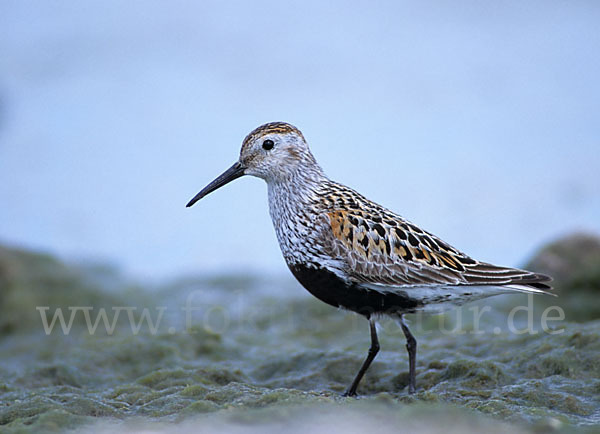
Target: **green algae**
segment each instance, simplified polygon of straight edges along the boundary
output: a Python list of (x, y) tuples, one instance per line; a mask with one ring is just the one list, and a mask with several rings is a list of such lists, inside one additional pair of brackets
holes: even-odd
[[(58, 432), (72, 430), (107, 432), (147, 429), (170, 432), (175, 424), (182, 431), (251, 429), (262, 432), (286, 426), (299, 431), (332, 430), (336, 423), (352, 432), (374, 425), (383, 432), (399, 427), (438, 432), (455, 426), (458, 432), (594, 432), (600, 423), (600, 319), (594, 317), (596, 307), (591, 305), (587, 321), (572, 317), (572, 310), (553, 328), (543, 332), (539, 326), (521, 335), (506, 330), (506, 318), (514, 305), (530, 303), (527, 298), (506, 296), (490, 302), (493, 308), (476, 323), (468, 309), (438, 317), (410, 317), (420, 346), (417, 362), (418, 394), (407, 396), (407, 360), (402, 333), (396, 323), (383, 320), (380, 330), (381, 351), (360, 386), (360, 400), (341, 397), (363, 360), (369, 345), (367, 321), (355, 315), (331, 308), (305, 295), (292, 279), (266, 279), (255, 276), (223, 276), (185, 279), (143, 292), (106, 268), (102, 280), (85, 268), (70, 266), (48, 256), (4, 248), (0, 249), (0, 354), (0, 432)], [(114, 306), (131, 307), (131, 318), (139, 323), (146, 308), (155, 321), (163, 310), (162, 322), (154, 329), (145, 323), (134, 333), (127, 314), (119, 318), (112, 333), (105, 332), (102, 321), (93, 334), (81, 311), (66, 335), (58, 325), (46, 335), (37, 305), (50, 309), (90, 305), (93, 319), (102, 307), (114, 315)], [(545, 308), (567, 296), (534, 299), (532, 315), (537, 323)], [(524, 313), (515, 321), (520, 330), (528, 318)], [(585, 306), (576, 306), (580, 314)]]

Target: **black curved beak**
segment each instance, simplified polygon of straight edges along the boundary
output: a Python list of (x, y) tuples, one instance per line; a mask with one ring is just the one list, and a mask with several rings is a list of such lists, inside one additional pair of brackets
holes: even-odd
[(195, 196), (189, 201), (186, 207), (190, 207), (198, 201), (210, 193), (225, 185), (234, 180), (244, 175), (245, 167), (239, 162), (237, 162), (228, 169), (204, 188)]

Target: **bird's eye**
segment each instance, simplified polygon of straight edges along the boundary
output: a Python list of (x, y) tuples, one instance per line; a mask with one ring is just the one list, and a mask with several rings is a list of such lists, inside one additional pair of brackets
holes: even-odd
[(263, 142), (262, 147), (265, 150), (269, 150), (273, 149), (274, 145), (274, 143), (272, 140), (268, 139)]

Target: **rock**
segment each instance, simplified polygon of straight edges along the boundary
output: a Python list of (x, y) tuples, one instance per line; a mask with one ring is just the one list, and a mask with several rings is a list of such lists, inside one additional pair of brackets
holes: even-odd
[[(107, 291), (98, 283), (98, 279), (84, 268), (64, 263), (51, 255), (0, 245), (0, 336), (12, 333), (28, 331), (32, 329), (41, 330), (42, 324), (38, 307), (49, 307), (53, 313), (55, 308), (61, 308), (68, 312), (69, 306), (84, 306), (105, 307), (109, 309), (113, 306), (123, 306), (123, 301), (117, 294)], [(75, 324), (84, 324), (83, 315), (79, 315)]]
[(600, 291), (600, 237), (596, 235), (587, 233), (575, 233), (559, 239), (542, 248), (530, 261), (524, 268), (552, 276), (554, 280), (553, 285), (558, 292), (579, 290), (588, 291)]

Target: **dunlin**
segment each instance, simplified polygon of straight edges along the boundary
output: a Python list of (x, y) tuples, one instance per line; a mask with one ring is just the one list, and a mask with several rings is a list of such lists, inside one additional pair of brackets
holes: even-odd
[(486, 297), (511, 292), (544, 293), (551, 289), (548, 276), (524, 270), (494, 265), (476, 260), (389, 210), (371, 201), (350, 188), (329, 179), (315, 160), (302, 133), (289, 123), (273, 122), (258, 127), (244, 139), (238, 161), (196, 195), (187, 205), (189, 207), (211, 192), (243, 175), (252, 175), (267, 181), (270, 213), (285, 261), (296, 279), (313, 295), (325, 303), (361, 314), (369, 321), (371, 341), (367, 356), (345, 395), (355, 396), (359, 383), (379, 350), (375, 321), (382, 315), (389, 315), (399, 320), (405, 336), (409, 360), (409, 393), (414, 393), (416, 386), (416, 341), (403, 318), (403, 314), (419, 312), (439, 312), (449, 307)]

